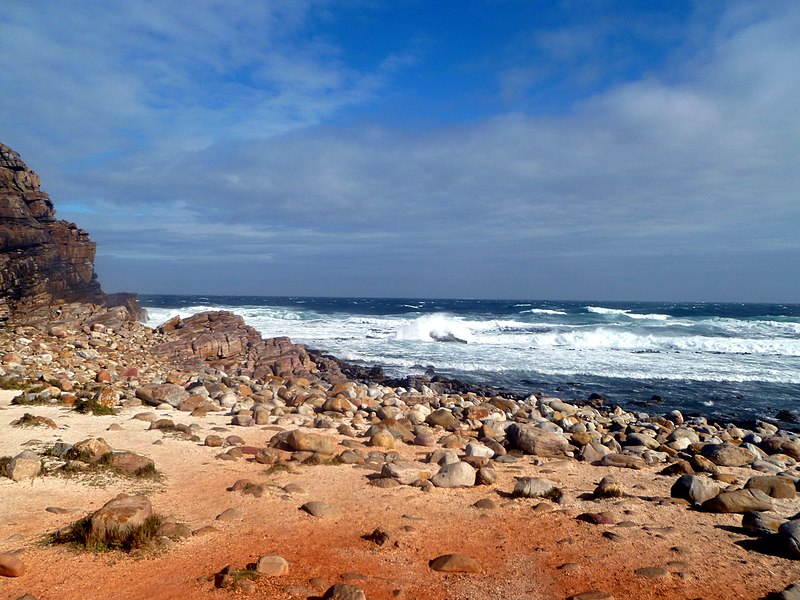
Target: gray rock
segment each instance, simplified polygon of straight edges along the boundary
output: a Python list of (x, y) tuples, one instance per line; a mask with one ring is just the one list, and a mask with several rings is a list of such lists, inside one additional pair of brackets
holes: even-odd
[(792, 557), (800, 560), (800, 519), (793, 519), (782, 524), (779, 528), (777, 534), (781, 544)]
[(594, 463), (602, 460), (603, 457), (612, 453), (612, 450), (599, 442), (593, 440), (582, 448), (578, 454), (578, 458), (583, 461), (590, 463)]
[[(6, 473), (7, 477), (17, 482), (27, 479), (33, 479), (41, 473), (41, 460), (36, 454), (29, 451), (25, 451), (12, 458), (6, 468)], [(33, 457), (29, 456), (33, 453)]]
[(229, 508), (217, 515), (216, 520), (223, 522), (241, 521), (244, 517), (243, 513), (239, 510), (235, 508)]
[(365, 593), (362, 589), (357, 586), (348, 584), (337, 584), (328, 588), (323, 596), (323, 600), (367, 600)]
[(621, 468), (627, 468), (639, 470), (644, 468), (646, 465), (645, 461), (640, 458), (624, 454), (612, 453), (604, 456), (600, 461), (600, 465), (605, 466), (611, 466)]
[(450, 449), (437, 449), (430, 453), (427, 458), (429, 463), (436, 464), (441, 466), (458, 462), (460, 460), (456, 452)]
[(289, 564), (283, 557), (274, 555), (260, 557), (256, 565), (256, 571), (267, 576), (279, 576), (288, 574), (289, 570)]
[(560, 490), (555, 483), (544, 478), (530, 477), (522, 477), (517, 480), (512, 495), (515, 497), (538, 498), (551, 498), (560, 495)]
[(396, 479), (400, 484), (409, 485), (421, 479), (429, 479), (432, 475), (432, 470), (430, 466), (417, 461), (403, 460), (396, 461), (384, 464), (381, 470), (381, 476)]
[(335, 515), (339, 512), (334, 506), (322, 501), (311, 501), (306, 503), (300, 507), (302, 510), (315, 517), (326, 517)]
[(718, 495), (720, 490), (716, 483), (707, 477), (685, 474), (676, 480), (671, 489), (671, 497), (684, 499), (696, 504), (701, 504)]
[(764, 512), (747, 512), (743, 514), (742, 523), (742, 528), (749, 532), (763, 536), (777, 533), (781, 525), (786, 522), (786, 519)]
[(785, 589), (778, 593), (772, 594), (768, 597), (772, 600), (800, 600), (800, 584), (796, 583), (788, 585)]
[(465, 462), (461, 462), (447, 464), (442, 467), (437, 474), (431, 477), (430, 481), (434, 486), (442, 488), (470, 487), (475, 485), (476, 477), (476, 470), (472, 466)]

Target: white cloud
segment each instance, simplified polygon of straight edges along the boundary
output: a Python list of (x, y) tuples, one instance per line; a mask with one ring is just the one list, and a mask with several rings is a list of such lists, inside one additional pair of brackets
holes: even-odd
[[(335, 43), (306, 29), (316, 3), (299, 1), (258, 5), (198, 3), (189, 14), (148, 4), (93, 4), (92, 14), (65, 9), (70, 4), (20, 5), (0, 37), (0, 114), (15, 116), (3, 124), (8, 140), (35, 169), (48, 172), (43, 184), (66, 215), (82, 223), (99, 243), (101, 261), (138, 261), (151, 265), (159, 279), (155, 258), (180, 256), (183, 264), (194, 261), (200, 278), (203, 263), (231, 263), (230, 274), (256, 260), (287, 271), (285, 284), (290, 285), (292, 267), (333, 284), (339, 262), (370, 272), (384, 285), (393, 277), (419, 280), (419, 294), (446, 269), (451, 277), (486, 274), (509, 281), (544, 264), (555, 278), (568, 267), (587, 277), (598, 276), (600, 256), (613, 257), (621, 273), (642, 271), (644, 256), (697, 262), (699, 256), (762, 257), (764, 252), (800, 253), (797, 154), (800, 143), (800, 43), (800, 11), (791, 3), (755, 13), (735, 3), (715, 28), (702, 19), (660, 69), (632, 81), (615, 83), (555, 115), (508, 113), (420, 131), (378, 122), (350, 121), (348, 127), (328, 123), (343, 110), (381, 102), (382, 85), (400, 69), (425, 66), (414, 51), (386, 56), (373, 73), (348, 67)], [(533, 36), (563, 64), (573, 64), (609, 32), (581, 30)], [(520, 98), (548, 72), (521, 63), (499, 73), (506, 98)], [(657, 34), (671, 41), (678, 33), (667, 25)], [(758, 268), (754, 258), (742, 270)]]

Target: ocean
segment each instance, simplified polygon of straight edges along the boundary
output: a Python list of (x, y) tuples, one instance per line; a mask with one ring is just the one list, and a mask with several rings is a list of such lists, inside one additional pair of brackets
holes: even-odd
[(265, 337), (284, 336), (352, 363), (368, 366), (381, 365), (388, 376), (400, 377), (428, 372), (525, 394), (542, 393), (556, 395), (568, 401), (585, 400), (594, 392), (629, 410), (660, 413), (674, 409), (723, 421), (743, 421), (761, 417), (778, 423), (784, 426), (797, 426), (793, 419), (800, 421), (800, 304), (771, 304), (611, 302), (276, 297), (140, 295), (141, 304), (148, 310), (150, 326), (156, 326), (177, 314), (184, 317), (206, 310), (228, 310), (239, 314)]

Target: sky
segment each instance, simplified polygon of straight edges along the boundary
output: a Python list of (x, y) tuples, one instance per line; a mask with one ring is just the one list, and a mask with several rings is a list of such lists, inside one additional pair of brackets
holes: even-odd
[(58, 217), (79, 223), (97, 243), (96, 271), (105, 290), (146, 293), (691, 301), (800, 302), (800, 3), (791, 0), (749, 1), (338, 0), (221, 1), (5, 0), (0, 23), (0, 141), (18, 151), (53, 199)]

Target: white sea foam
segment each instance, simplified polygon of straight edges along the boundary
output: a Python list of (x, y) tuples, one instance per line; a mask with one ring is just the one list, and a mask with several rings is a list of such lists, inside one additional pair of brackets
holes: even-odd
[(532, 314), (551, 315), (555, 316), (556, 315), (567, 315), (568, 313), (564, 311), (560, 310), (546, 309), (533, 308), (528, 310), (520, 311), (520, 314), (528, 313)]
[(461, 319), (442, 313), (425, 315), (404, 324), (397, 329), (396, 339), (402, 341), (439, 341), (451, 339), (469, 342), (473, 340), (473, 335), (469, 328)]
[(644, 319), (664, 321), (670, 318), (669, 315), (656, 313), (648, 314), (633, 313), (631, 310), (625, 309), (614, 309), (603, 307), (588, 306), (586, 308), (587, 312), (604, 315), (618, 316), (622, 316), (634, 319)]

